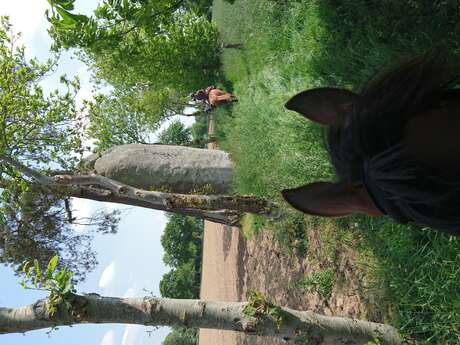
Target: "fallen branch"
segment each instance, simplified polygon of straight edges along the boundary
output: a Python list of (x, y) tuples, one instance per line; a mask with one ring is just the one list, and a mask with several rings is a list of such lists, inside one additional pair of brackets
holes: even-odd
[(23, 332), (45, 328), (84, 323), (109, 323), (136, 324), (148, 326), (181, 326), (228, 330), (266, 336), (270, 336), (305, 344), (338, 344), (363, 345), (376, 340), (382, 345), (401, 345), (402, 341), (396, 329), (388, 325), (346, 318), (324, 316), (310, 312), (278, 307), (278, 317), (273, 317), (268, 313), (260, 313), (250, 316), (247, 311), (250, 302), (220, 302), (193, 300), (166, 299), (150, 297), (146, 298), (125, 298), (103, 297), (96, 294), (87, 295), (70, 295), (67, 306), (63, 304), (57, 306), (57, 311), (52, 316), (49, 311), (49, 302), (46, 298), (31, 305), (12, 309), (8, 308), (0, 308), (0, 334)]

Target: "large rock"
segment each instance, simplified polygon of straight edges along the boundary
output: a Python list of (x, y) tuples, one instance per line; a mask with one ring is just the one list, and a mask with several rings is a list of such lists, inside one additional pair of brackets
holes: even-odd
[(90, 156), (86, 161), (86, 165), (97, 173), (138, 188), (180, 193), (192, 193), (221, 194), (230, 192), (233, 166), (228, 154), (222, 151), (192, 148), (180, 146), (129, 144), (114, 147), (106, 151), (100, 156)]

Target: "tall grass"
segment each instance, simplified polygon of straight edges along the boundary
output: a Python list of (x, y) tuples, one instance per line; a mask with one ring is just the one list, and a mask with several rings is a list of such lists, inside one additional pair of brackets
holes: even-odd
[[(340, 86), (359, 91), (360, 85), (385, 65), (396, 63), (403, 56), (415, 54), (435, 46), (442, 47), (458, 57), (460, 49), (460, 1), (390, 0), (306, 0), (302, 1), (236, 0), (233, 5), (221, 0), (214, 0), (213, 18), (219, 26), (225, 43), (245, 43), (242, 50), (226, 50), (222, 57), (224, 75), (232, 84), (234, 92), (240, 101), (231, 108), (216, 110), (215, 116), (221, 146), (230, 152), (236, 164), (235, 189), (242, 193), (250, 193), (280, 200), (279, 190), (321, 179), (330, 179), (333, 174), (324, 149), (322, 131), (320, 127), (283, 108), (283, 104), (297, 92), (314, 86)], [(336, 240), (352, 234), (354, 242), (363, 255), (371, 255), (372, 289), (383, 291), (382, 310), (389, 310), (388, 321), (400, 328), (403, 333), (429, 344), (460, 344), (460, 240), (427, 230), (398, 225), (384, 218), (353, 217), (336, 223)], [(299, 237), (307, 229), (311, 219), (298, 215), (288, 226)], [(315, 226), (321, 226), (323, 220), (314, 219)], [(348, 229), (350, 223), (357, 224), (353, 230)]]

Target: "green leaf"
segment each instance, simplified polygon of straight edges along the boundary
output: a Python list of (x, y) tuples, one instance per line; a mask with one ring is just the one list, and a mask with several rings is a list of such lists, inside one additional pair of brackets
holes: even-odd
[(28, 287), (26, 281), (25, 282), (24, 278), (22, 278), (20, 283), (21, 285), (24, 289), (28, 289)]
[(37, 259), (34, 259), (34, 268), (35, 272), (34, 283), (35, 286), (39, 286), (38, 285), (41, 280), (42, 274), (39, 263)]
[(21, 272), (26, 273), (27, 273), (29, 269), (30, 261), (25, 261), (22, 267), (22, 268)]
[(51, 305), (50, 307), (49, 305), (48, 311), (51, 316), (52, 316), (56, 313), (57, 309), (56, 307)]
[(58, 262), (58, 257), (56, 254), (49, 262), (46, 271), (46, 278), (47, 280), (51, 279), (54, 272), (57, 266)]
[(70, 292), (72, 292), (73, 288), (73, 284), (72, 284), (71, 280), (68, 280), (65, 285), (61, 292), (64, 296)]
[(45, 280), (44, 288), (51, 291), (59, 289), (58, 288), (58, 284), (55, 279)]
[(55, 2), (63, 8), (70, 11), (74, 9), (74, 0), (54, 0)]

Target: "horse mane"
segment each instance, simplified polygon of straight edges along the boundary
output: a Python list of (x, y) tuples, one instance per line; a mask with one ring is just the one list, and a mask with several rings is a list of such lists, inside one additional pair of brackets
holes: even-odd
[(412, 157), (405, 151), (402, 144), (405, 127), (410, 119), (432, 109), (439, 108), (441, 102), (452, 98), (460, 99), (460, 90), (453, 88), (459, 79), (460, 69), (448, 59), (447, 54), (432, 51), (416, 57), (385, 71), (364, 85), (350, 113), (344, 114), (338, 124), (328, 127), (326, 135), (327, 146), (332, 163), (340, 180), (355, 184), (364, 184), (377, 207), (397, 220), (403, 223), (411, 220), (446, 231), (454, 231), (455, 226), (460, 225), (460, 176), (445, 177), (443, 173)]

